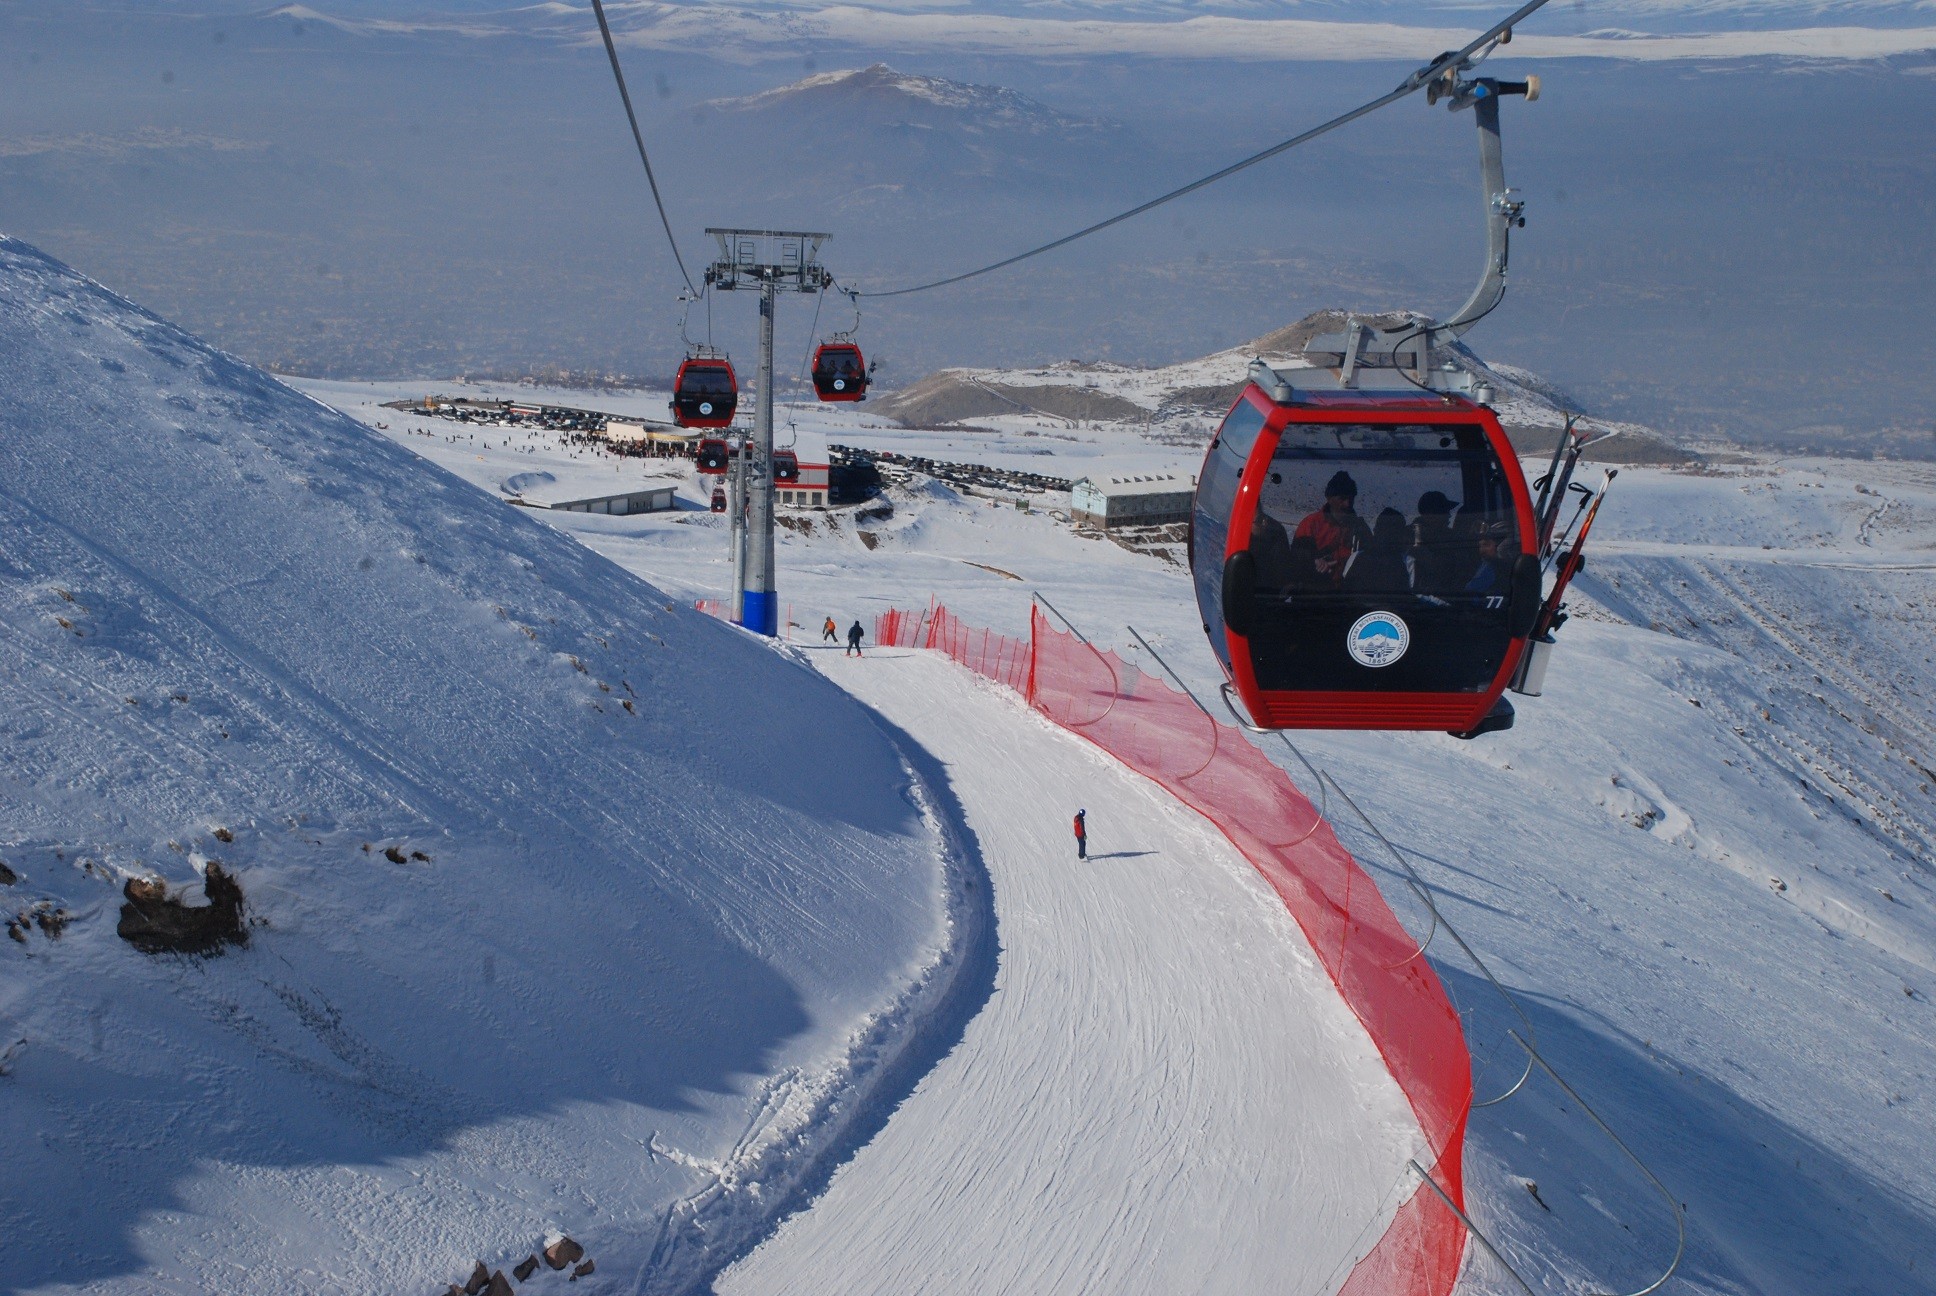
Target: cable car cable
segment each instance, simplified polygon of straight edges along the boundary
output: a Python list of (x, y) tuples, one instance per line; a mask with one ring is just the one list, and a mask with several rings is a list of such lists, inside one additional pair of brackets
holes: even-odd
[(592, 0), (592, 5), (636, 145), (647, 176), (649, 186), (676, 263), (689, 291), (698, 293), (684, 263), (670, 225), (622, 71), (611, 32), (601, 0)]
[[(807, 382), (818, 337), (817, 329), (826, 291), (824, 286), (816, 296), (816, 307), (801, 368), (795, 383), (802, 384)], [(799, 400), (798, 387), (788, 402), (786, 426), (794, 435), (794, 443), (797, 444), (797, 429), (795, 421)]]
[(1461, 68), (1471, 56), (1483, 46), (1500, 44), (1498, 37), (1547, 4), (1549, 0), (1530, 0), (1460, 50), (1447, 52), (1418, 69), (1392, 91), (1306, 131), (1169, 192), (1055, 240), (982, 267), (934, 281), (898, 289), (855, 294), (875, 298), (894, 297), (944, 287), (999, 270), (1082, 239), (1209, 186), (1350, 123), (1414, 93), (1447, 70)]

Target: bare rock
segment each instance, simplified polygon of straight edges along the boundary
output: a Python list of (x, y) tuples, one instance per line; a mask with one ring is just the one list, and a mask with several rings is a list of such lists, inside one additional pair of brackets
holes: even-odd
[(484, 1290), (484, 1296), (514, 1296), (514, 1288), (501, 1269), (492, 1274), (489, 1282)]
[(18, 882), (18, 875), (7, 866), (4, 861), (0, 861), (0, 885), (10, 886)]
[(386, 858), (396, 864), (404, 864), (408, 858), (399, 848), (393, 845), (385, 849), (383, 853)]
[(490, 1282), (490, 1273), (481, 1260), (476, 1262), (473, 1272), (463, 1288), (465, 1296), (478, 1296)]
[(575, 1280), (581, 1277), (591, 1275), (595, 1270), (595, 1262), (588, 1258), (574, 1268), (571, 1274), (571, 1280)]
[(567, 1235), (544, 1248), (544, 1259), (552, 1270), (561, 1270), (584, 1256), (584, 1248)]
[(217, 953), (226, 944), (247, 944), (247, 934), (243, 921), (243, 895), (239, 886), (215, 861), (208, 862), (203, 880), (207, 905), (192, 907), (167, 894), (165, 883), (158, 879), (130, 879), (124, 887), (124, 901), (116, 932), (143, 952)]
[(535, 1254), (528, 1256), (514, 1268), (513, 1272), (516, 1279), (520, 1282), (527, 1281), (539, 1266), (539, 1258)]

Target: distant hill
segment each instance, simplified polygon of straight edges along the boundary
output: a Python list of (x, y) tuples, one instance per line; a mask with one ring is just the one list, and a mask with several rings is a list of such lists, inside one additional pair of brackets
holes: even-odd
[[(1198, 429), (1202, 440), (1243, 390), (1247, 368), (1253, 359), (1301, 364), (1304, 348), (1314, 336), (1343, 328), (1348, 313), (1336, 308), (1317, 311), (1236, 347), (1174, 365), (1147, 369), (1106, 362), (1067, 361), (1036, 369), (943, 369), (877, 399), (875, 411), (915, 428), (1030, 416), (1121, 427), (1126, 431), (1150, 432), (1185, 424)], [(1689, 462), (1699, 457), (1643, 425), (1597, 420), (1562, 391), (1524, 369), (1486, 362), (1462, 343), (1434, 354), (1490, 380), (1499, 394), (1494, 406), (1515, 445), (1527, 453), (1551, 450), (1568, 415), (1620, 434), (1594, 453), (1602, 462)], [(1425, 319), (1413, 311), (1356, 315), (1360, 321), (1381, 328), (1406, 325)]]

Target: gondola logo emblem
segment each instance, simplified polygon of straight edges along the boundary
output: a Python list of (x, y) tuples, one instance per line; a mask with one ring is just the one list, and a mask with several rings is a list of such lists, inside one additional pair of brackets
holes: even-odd
[(1402, 658), (1409, 647), (1410, 632), (1405, 622), (1396, 614), (1384, 611), (1375, 611), (1360, 617), (1352, 626), (1347, 636), (1347, 648), (1352, 658), (1360, 664), (1372, 668), (1389, 666)]

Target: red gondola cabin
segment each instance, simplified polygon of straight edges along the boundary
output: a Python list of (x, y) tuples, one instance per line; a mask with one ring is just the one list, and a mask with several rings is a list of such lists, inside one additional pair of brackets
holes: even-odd
[(775, 450), (772, 455), (773, 478), (776, 483), (789, 484), (797, 482), (800, 476), (799, 460), (794, 450)]
[(728, 501), (726, 492), (723, 487), (715, 487), (712, 492), (710, 502), (710, 511), (715, 514), (725, 514), (728, 510)]
[(1226, 674), (1256, 724), (1269, 728), (1434, 729), (1467, 735), (1509, 727), (1512, 712), (1502, 696), (1523, 653), (1542, 595), (1532, 501), (1516, 457), (1493, 411), (1463, 396), (1420, 391), (1304, 390), (1260, 385), (1254, 374), (1207, 450), (1195, 498), (1191, 534), (1192, 574), (1205, 629)]
[(700, 438), (695, 450), (695, 462), (698, 473), (712, 475), (722, 475), (728, 471), (731, 454), (729, 443), (724, 438)]
[(732, 423), (737, 404), (737, 383), (732, 365), (727, 359), (712, 357), (693, 357), (682, 361), (676, 376), (671, 406), (673, 420), (678, 426), (692, 428), (725, 428)]
[(834, 342), (821, 344), (816, 350), (811, 367), (811, 375), (818, 399), (824, 402), (864, 401), (869, 378), (863, 354), (854, 343)]

